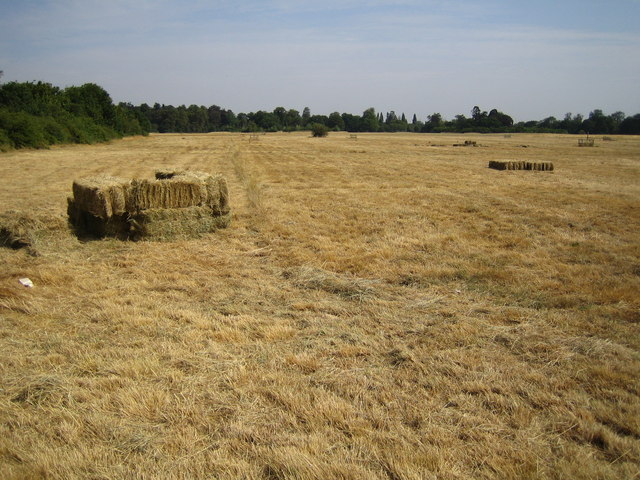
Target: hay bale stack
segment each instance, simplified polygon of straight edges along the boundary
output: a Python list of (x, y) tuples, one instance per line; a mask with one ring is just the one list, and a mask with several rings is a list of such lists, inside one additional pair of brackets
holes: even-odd
[(552, 162), (534, 162), (512, 161), (489, 161), (489, 168), (499, 170), (521, 170), (544, 171), (553, 171), (554, 167)]
[(155, 180), (125, 180), (112, 177), (99, 177), (74, 181), (73, 186), (74, 197), (68, 199), (68, 219), (79, 234), (88, 234), (98, 236), (114, 236), (120, 238), (153, 238), (164, 239), (195, 236), (228, 226), (230, 219), (229, 195), (226, 180), (220, 175), (210, 175), (206, 173), (170, 169), (156, 171)]

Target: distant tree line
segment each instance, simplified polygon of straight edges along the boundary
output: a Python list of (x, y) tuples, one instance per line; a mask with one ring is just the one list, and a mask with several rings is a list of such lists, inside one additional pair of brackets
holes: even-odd
[(53, 144), (70, 143), (88, 143), (101, 142), (127, 135), (149, 134), (150, 125), (146, 117), (122, 105), (114, 105), (108, 93), (97, 85), (90, 83), (78, 87), (74, 86), (62, 89), (43, 82), (10, 82), (0, 86), (0, 150), (25, 147), (42, 148)]
[(104, 89), (92, 83), (62, 89), (43, 82), (10, 82), (0, 85), (0, 150), (28, 147), (41, 148), (60, 143), (89, 143), (106, 141), (128, 135), (145, 135), (150, 132), (203, 133), (221, 131), (264, 132), (308, 130), (314, 132), (322, 131), (435, 133), (448, 132), (507, 133), (640, 134), (640, 114), (628, 117), (621, 111), (606, 116), (600, 109), (593, 110), (586, 119), (580, 114), (567, 113), (561, 121), (552, 116), (542, 120), (515, 123), (510, 116), (495, 109), (486, 112), (474, 105), (470, 117), (459, 115), (448, 121), (439, 113), (430, 114), (421, 122), (414, 113), (409, 121), (403, 112), (399, 116), (393, 111), (383, 113), (369, 107), (360, 115), (335, 112), (328, 115), (312, 115), (308, 106), (301, 111), (277, 107), (272, 112), (262, 110), (248, 113), (238, 113), (216, 106), (178, 106), (155, 104), (151, 106), (144, 103), (137, 106), (127, 103), (113, 104), (111, 97)]
[(374, 108), (369, 108), (360, 115), (334, 112), (329, 115), (312, 115), (308, 107), (304, 108), (302, 114), (297, 110), (278, 107), (271, 112), (260, 110), (256, 112), (234, 114), (231, 110), (227, 110), (215, 105), (208, 107), (192, 105), (175, 107), (156, 103), (152, 108), (146, 104), (135, 106), (128, 104), (120, 104), (138, 117), (143, 116), (148, 119), (151, 131), (163, 133), (167, 132), (200, 133), (219, 131), (263, 132), (311, 130), (314, 125), (322, 125), (333, 131), (366, 132), (465, 133), (469, 132), (484, 133), (503, 133), (640, 134), (640, 114), (627, 118), (622, 111), (607, 116), (600, 109), (593, 110), (587, 118), (569, 113), (561, 121), (552, 116), (541, 120), (514, 123), (512, 117), (495, 109), (486, 112), (475, 106), (471, 111), (471, 116), (457, 115), (451, 120), (445, 120), (440, 113), (433, 113), (421, 122), (414, 113), (410, 122), (403, 112), (399, 117), (394, 111), (377, 113)]

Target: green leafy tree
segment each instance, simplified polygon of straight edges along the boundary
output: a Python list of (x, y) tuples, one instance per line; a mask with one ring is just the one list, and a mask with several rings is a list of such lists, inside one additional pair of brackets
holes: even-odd
[(309, 122), (311, 115), (309, 107), (304, 107), (301, 119), (302, 120), (301, 124), (303, 127), (307, 125)]
[(238, 118), (233, 111), (229, 109), (230, 110), (222, 110), (222, 114), (221, 123), (223, 130), (238, 130), (238, 122), (239, 122)]
[(273, 113), (260, 110), (253, 114), (249, 114), (251, 119), (257, 126), (260, 130), (269, 131), (276, 131), (280, 129), (279, 126), (278, 117)]
[(289, 109), (285, 116), (285, 128), (288, 130), (294, 130), (298, 128), (301, 124), (302, 120), (300, 114), (297, 110), (293, 109)]
[(359, 116), (347, 113), (343, 113), (341, 116), (343, 120), (344, 124), (344, 130), (351, 132), (356, 132), (361, 131), (361, 117)]
[(88, 83), (78, 87), (68, 87), (64, 92), (69, 101), (69, 111), (75, 115), (89, 117), (99, 124), (109, 126), (114, 126), (116, 113), (112, 100), (108, 93), (101, 87), (92, 83)]
[(427, 120), (424, 124), (422, 131), (425, 132), (438, 132), (443, 126), (443, 119), (441, 113), (434, 113), (427, 116)]
[(611, 121), (615, 132), (616, 131), (620, 128), (619, 127), (626, 117), (627, 116), (623, 113), (625, 112), (617, 111), (610, 115)]
[(325, 115), (312, 115), (309, 120), (309, 123), (312, 124), (317, 123), (325, 125), (325, 126), (328, 125), (329, 118)]
[(376, 116), (375, 108), (371, 107), (363, 112), (361, 119), (361, 127), (362, 131), (375, 132), (379, 131), (380, 127), (377, 114)]
[(345, 124), (343, 119), (340, 113), (338, 112), (334, 112), (329, 115), (327, 125), (330, 128), (336, 130), (344, 130)]
[(205, 133), (209, 131), (208, 118), (208, 113), (207, 108), (191, 104), (187, 109), (187, 120), (188, 124), (187, 128), (189, 132), (198, 133)]
[(273, 112), (274, 115), (277, 120), (277, 124), (276, 128), (280, 130), (286, 127), (286, 118), (287, 110), (283, 107), (276, 107)]
[(5, 107), (13, 111), (18, 111), (39, 116), (60, 116), (66, 114), (68, 107), (68, 103), (63, 93), (59, 88), (43, 82), (10, 82), (0, 86), (0, 106)]
[(222, 110), (218, 105), (213, 105), (207, 108), (207, 121), (210, 131), (216, 131), (220, 130), (222, 123)]
[(621, 134), (636, 135), (640, 135), (640, 114), (636, 114), (635, 116), (631, 117), (626, 117), (621, 123), (619, 129), (619, 133)]

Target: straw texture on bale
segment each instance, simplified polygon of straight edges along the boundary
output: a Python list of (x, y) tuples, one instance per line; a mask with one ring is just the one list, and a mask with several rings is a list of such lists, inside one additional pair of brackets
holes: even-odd
[(211, 209), (206, 206), (175, 209), (149, 209), (132, 216), (128, 220), (131, 226), (131, 238), (136, 239), (171, 240), (181, 238), (190, 238), (199, 236), (228, 226), (231, 219), (231, 214), (215, 216), (211, 214)]
[(149, 181), (149, 180), (132, 180), (128, 201), (127, 210), (130, 212), (155, 208), (183, 208), (202, 205), (206, 202), (207, 196), (207, 191), (204, 183), (188, 177), (179, 177), (177, 176), (170, 179)]
[(228, 199), (228, 190), (225, 179), (220, 175), (214, 176), (201, 172), (169, 171), (156, 171), (156, 181), (142, 180), (132, 180), (127, 201), (127, 212), (132, 213), (142, 210), (164, 208), (185, 208), (197, 206), (209, 206), (217, 214), (224, 214), (229, 212)]
[(72, 187), (75, 203), (79, 209), (106, 220), (113, 215), (121, 215), (125, 213), (127, 209), (127, 204), (128, 192), (131, 185), (130, 181), (115, 177), (107, 176), (98, 176), (74, 181)]
[(554, 167), (552, 162), (537, 162), (515, 161), (489, 161), (489, 168), (500, 170), (521, 170), (544, 171), (553, 171)]
[(123, 240), (129, 238), (131, 227), (128, 221), (128, 214), (114, 215), (108, 218), (102, 218), (84, 210), (77, 205), (73, 198), (67, 198), (68, 205), (67, 210), (69, 222), (75, 231), (77, 235), (82, 236), (87, 235), (101, 237), (115, 237)]

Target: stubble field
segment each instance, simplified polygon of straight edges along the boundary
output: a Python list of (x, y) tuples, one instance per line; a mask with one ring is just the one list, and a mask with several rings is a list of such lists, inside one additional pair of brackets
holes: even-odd
[[(306, 134), (265, 134), (154, 135), (95, 146), (70, 146), (0, 154), (0, 212), (19, 211), (35, 220), (29, 249), (0, 248), (0, 471), (2, 478), (431, 479), (583, 479), (638, 478), (640, 470), (640, 137), (618, 137), (579, 149), (576, 137), (553, 135), (437, 135), (332, 133), (328, 138), (311, 138)], [(176, 167), (223, 173), (229, 182), (233, 220), (230, 228), (196, 239), (167, 242), (80, 241), (67, 230), (65, 210), (73, 179), (102, 173), (128, 178), (151, 177), (157, 168)], [(488, 170), (489, 160), (553, 161), (555, 172)], [(28, 276), (36, 286), (26, 289), (17, 280)], [(476, 139), (478, 147), (452, 146)]]

